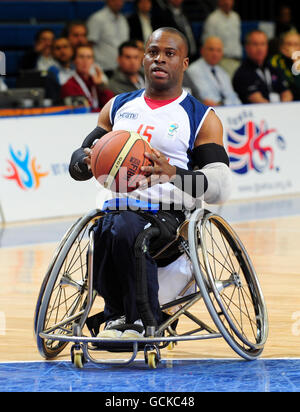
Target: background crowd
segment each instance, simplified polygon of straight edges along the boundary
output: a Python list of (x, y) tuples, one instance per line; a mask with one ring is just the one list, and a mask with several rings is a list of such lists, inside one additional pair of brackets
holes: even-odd
[[(46, 73), (44, 85), (47, 96), (53, 104), (86, 105), (93, 111), (99, 111), (110, 98), (117, 94), (143, 88), (144, 82), (142, 62), (145, 42), (152, 31), (163, 26), (175, 27), (186, 35), (189, 46), (190, 66), (185, 74), (184, 87), (193, 95), (205, 104), (213, 106), (300, 100), (300, 59), (300, 37), (296, 27), (292, 20), (291, 9), (283, 4), (280, 10), (275, 34), (271, 39), (264, 31), (257, 29), (248, 32), (242, 44), (240, 15), (234, 10), (234, 0), (212, 0), (212, 10), (203, 21), (203, 30), (200, 38), (195, 38), (190, 21), (183, 11), (184, 0), (135, 0), (135, 12), (127, 16), (121, 12), (125, 0), (107, 0), (106, 5), (83, 22), (76, 21), (69, 23), (58, 38), (51, 29), (44, 29), (37, 33), (33, 47), (24, 55), (19, 68), (25, 78), (27, 73), (26, 86), (35, 85), (33, 73)], [(0, 77), (0, 90), (6, 90), (5, 77)]]

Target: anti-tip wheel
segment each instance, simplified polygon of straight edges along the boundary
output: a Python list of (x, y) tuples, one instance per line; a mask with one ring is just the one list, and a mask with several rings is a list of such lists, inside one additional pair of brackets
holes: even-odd
[(156, 369), (158, 365), (159, 361), (159, 360), (157, 356), (156, 352), (152, 351), (154, 352), (148, 352), (147, 356), (147, 360), (148, 366), (152, 369)]
[(74, 354), (74, 364), (76, 368), (81, 369), (83, 368), (84, 364), (84, 357), (83, 353), (79, 353), (79, 352)]

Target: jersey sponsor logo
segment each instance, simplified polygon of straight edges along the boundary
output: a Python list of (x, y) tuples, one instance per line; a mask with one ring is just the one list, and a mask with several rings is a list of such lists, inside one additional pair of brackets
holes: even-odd
[(122, 112), (118, 114), (117, 120), (124, 119), (130, 120), (134, 120), (138, 118), (138, 113), (126, 112)]
[(284, 150), (286, 146), (285, 140), (278, 132), (276, 128), (269, 128), (263, 119), (258, 125), (252, 120), (247, 120), (240, 128), (227, 130), (227, 148), (229, 156), (231, 169), (238, 174), (245, 174), (253, 170), (258, 173), (263, 173), (267, 170), (273, 170), (278, 171), (279, 169), (275, 164), (276, 149)]
[(23, 190), (38, 189), (41, 183), (41, 179), (47, 176), (50, 173), (47, 171), (42, 171), (40, 166), (37, 161), (36, 157), (31, 155), (28, 146), (26, 146), (24, 151), (18, 150), (14, 150), (11, 144), (9, 147), (10, 159), (6, 159), (7, 163), (6, 173), (2, 176), (6, 179), (14, 182)]

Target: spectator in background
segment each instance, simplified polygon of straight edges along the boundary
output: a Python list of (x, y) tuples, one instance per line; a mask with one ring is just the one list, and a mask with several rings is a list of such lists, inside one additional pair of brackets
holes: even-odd
[(188, 42), (189, 48), (189, 56), (191, 62), (197, 58), (197, 47), (192, 28), (187, 18), (183, 12), (182, 7), (184, 0), (166, 0), (166, 4), (165, 8), (161, 8), (156, 6), (154, 10), (153, 23), (153, 28), (157, 29), (160, 27), (173, 27), (182, 32), (186, 37)]
[(54, 65), (51, 66), (48, 71), (54, 74), (58, 82), (61, 86), (68, 81), (70, 77), (74, 74), (74, 66), (72, 61), (73, 53), (73, 49), (68, 39), (64, 37), (61, 37), (54, 40), (52, 48), (52, 54), (55, 60)]
[(263, 31), (255, 30), (246, 35), (246, 42), (245, 46), (247, 57), (235, 74), (233, 81), (233, 85), (240, 98), (243, 103), (259, 103), (282, 102), (294, 100), (292, 94), (288, 87), (288, 83), (284, 78), (281, 72), (270, 64), (267, 58), (268, 50), (268, 40), (266, 35)]
[(202, 57), (190, 65), (187, 71), (187, 73), (197, 88), (198, 95), (204, 104), (208, 106), (231, 105), (237, 105), (242, 103), (233, 89), (229, 75), (219, 64), (223, 56), (223, 44), (221, 39), (217, 37), (208, 37), (205, 41), (201, 50)]
[(277, 69), (281, 71), (285, 79), (286, 80), (293, 95), (293, 99), (299, 101), (300, 99), (300, 75), (295, 75), (292, 70), (294, 63), (295, 63), (292, 57), (294, 53), (298, 51), (300, 54), (300, 35), (295, 32), (287, 32), (282, 35), (280, 39), (279, 49), (279, 53), (273, 56), (270, 61), (272, 66)]
[(128, 22), (130, 30), (130, 39), (141, 40), (144, 44), (151, 34), (152, 34), (153, 30), (151, 16), (152, 0), (135, 0), (135, 7), (136, 11), (128, 17)]
[(103, 74), (98, 66), (94, 65), (94, 57), (93, 48), (88, 45), (78, 46), (75, 52), (74, 65), (75, 63), (75, 73), (61, 88), (62, 98), (70, 97), (71, 96), (76, 97), (81, 96), (85, 98), (91, 108), (91, 111), (96, 112), (100, 111), (101, 109), (114, 95), (107, 87), (103, 81)]
[(144, 87), (145, 83), (143, 78), (140, 73), (141, 63), (140, 52), (137, 43), (134, 41), (128, 41), (119, 46), (119, 50), (118, 61), (118, 65), (109, 81), (108, 87), (116, 94), (137, 90)]
[(216, 36), (222, 40), (224, 47), (224, 55), (220, 65), (227, 71), (232, 79), (234, 73), (239, 66), (242, 58), (241, 29), (241, 20), (239, 15), (233, 10), (234, 4), (234, 0), (219, 0), (217, 9), (209, 15), (204, 24), (202, 42), (204, 42), (207, 37)]
[(88, 39), (94, 48), (95, 55), (95, 59), (109, 76), (111, 75), (113, 70), (117, 67), (118, 47), (125, 41), (129, 40), (129, 26), (127, 20), (124, 15), (122, 15), (121, 10), (124, 4), (124, 0), (106, 0), (106, 6), (99, 11), (90, 16), (87, 23), (88, 31)]
[(87, 28), (84, 22), (74, 21), (66, 25), (64, 31), (63, 29), (62, 37), (66, 37), (69, 41), (71, 46), (74, 51), (78, 46), (82, 45), (86, 45), (88, 44), (87, 33)]
[(44, 29), (39, 31), (38, 31), (35, 37), (35, 41), (34, 48), (25, 54), (21, 62), (21, 70), (38, 70), (41, 71), (46, 70), (55, 63), (52, 54), (52, 46), (55, 36), (54, 32), (50, 29)]
[(292, 19), (292, 14), (290, 6), (286, 5), (282, 5), (279, 10), (279, 13), (278, 18), (276, 24), (275, 36), (278, 38), (283, 34), (287, 32), (291, 32), (292, 31), (297, 32), (297, 29)]
[(7, 85), (6, 84), (2, 78), (0, 76), (0, 92), (7, 91), (8, 89)]

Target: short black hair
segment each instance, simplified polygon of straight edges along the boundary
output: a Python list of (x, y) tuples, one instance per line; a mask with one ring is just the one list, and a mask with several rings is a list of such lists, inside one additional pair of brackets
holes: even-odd
[(63, 37), (68, 37), (73, 27), (77, 26), (81, 26), (85, 28), (87, 35), (88, 29), (87, 31), (87, 26), (85, 22), (80, 20), (73, 20), (75, 21), (68, 22), (63, 29), (61, 35)]
[(133, 48), (138, 49), (138, 46), (135, 40), (128, 40), (130, 41), (126, 41), (121, 44), (118, 48), (118, 54), (120, 57), (123, 53), (123, 49), (129, 47)]
[(35, 35), (34, 38), (36, 43), (40, 38), (41, 36), (44, 32), (51, 32), (54, 36), (55, 38), (55, 31), (50, 28), (45, 28), (38, 30)]
[(186, 56), (188, 56), (189, 52), (189, 45), (186, 36), (179, 30), (173, 27), (160, 27), (152, 33), (149, 37), (146, 42), (146, 46), (147, 45), (153, 33), (154, 33), (157, 31), (161, 31), (169, 33), (178, 35), (180, 37), (184, 44), (186, 49)]

